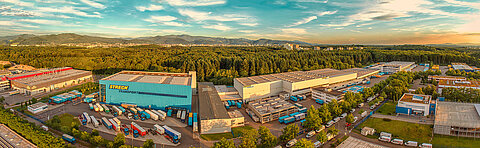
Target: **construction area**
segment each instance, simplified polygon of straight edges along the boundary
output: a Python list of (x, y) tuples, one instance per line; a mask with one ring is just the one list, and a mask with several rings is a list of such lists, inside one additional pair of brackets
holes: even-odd
[(434, 133), (437, 134), (466, 137), (471, 137), (480, 138), (480, 104), (463, 103), (438, 101), (434, 125)]

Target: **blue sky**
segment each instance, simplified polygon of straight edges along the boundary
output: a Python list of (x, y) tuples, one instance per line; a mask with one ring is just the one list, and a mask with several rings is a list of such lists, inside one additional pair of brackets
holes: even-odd
[(66, 32), (111, 37), (134, 37), (177, 34), (256, 39), (263, 38), (307, 41), (314, 43), (345, 44), (403, 44), (450, 43), (480, 42), (480, 0), (474, 0), (70, 0), (0, 0), (0, 35), (33, 34), (57, 34)]

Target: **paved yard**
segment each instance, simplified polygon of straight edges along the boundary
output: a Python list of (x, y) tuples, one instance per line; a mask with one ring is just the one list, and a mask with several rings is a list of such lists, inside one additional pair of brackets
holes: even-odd
[(343, 143), (336, 147), (339, 148), (388, 148), (383, 146), (382, 146), (365, 141), (356, 138), (350, 137), (343, 142)]

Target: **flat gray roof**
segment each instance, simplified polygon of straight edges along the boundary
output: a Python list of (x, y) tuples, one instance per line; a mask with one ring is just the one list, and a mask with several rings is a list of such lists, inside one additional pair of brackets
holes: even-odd
[(199, 115), (201, 120), (218, 119), (226, 119), (230, 118), (224, 105), (221, 101), (219, 96), (212, 82), (199, 82), (198, 84), (199, 110)]
[(270, 113), (274, 113), (289, 109), (296, 106), (288, 102), (283, 99), (276, 97), (278, 98), (271, 98), (259, 99), (251, 102), (250, 101), (248, 105), (250, 106), (263, 116)]
[(404, 67), (410, 65), (415, 64), (415, 62), (411, 62), (397, 61), (390, 61), (392, 62), (385, 63), (384, 66), (399, 66)]
[(348, 138), (337, 147), (340, 148), (386, 148), (386, 147), (375, 144), (365, 141), (356, 138), (350, 137)]
[(437, 106), (435, 120), (435, 124), (441, 125), (452, 126), (471, 128), (480, 128), (480, 116), (478, 111), (475, 105), (479, 106), (478, 105), (478, 104), (467, 103), (447, 102), (441, 101), (437, 101)]

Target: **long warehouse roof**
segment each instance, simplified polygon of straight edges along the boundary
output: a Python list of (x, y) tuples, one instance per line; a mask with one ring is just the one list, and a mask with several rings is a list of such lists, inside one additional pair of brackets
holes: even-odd
[(226, 119), (230, 118), (224, 105), (221, 101), (220, 97), (217, 92), (212, 82), (199, 82), (198, 85), (199, 108), (199, 115), (201, 120), (220, 119)]
[(30, 86), (31, 87), (36, 86), (37, 88), (42, 87), (48, 86), (70, 80), (76, 79), (90, 75), (92, 75), (92, 72), (90, 71), (76, 70), (68, 67), (66, 68), (60, 68), (50, 71), (43, 72), (39, 73), (30, 73), (27, 75), (25, 75), (9, 77), (13, 84), (17, 86), (24, 87)]
[(108, 77), (101, 79), (104, 80), (117, 81), (136, 82), (151, 83), (166, 84), (181, 85), (185, 85), (190, 86), (192, 80), (192, 76), (187, 73), (173, 73), (157, 72), (153, 72), (131, 71), (122, 71), (120, 72), (115, 74)]
[(474, 128), (480, 128), (480, 121), (479, 104), (464, 103), (450, 102), (438, 101), (437, 103), (437, 107), (435, 119), (435, 124), (438, 125), (444, 125), (461, 127)]

